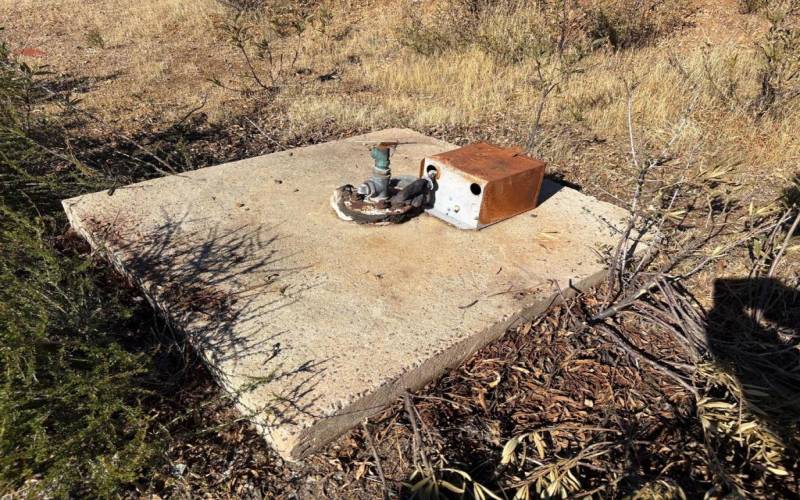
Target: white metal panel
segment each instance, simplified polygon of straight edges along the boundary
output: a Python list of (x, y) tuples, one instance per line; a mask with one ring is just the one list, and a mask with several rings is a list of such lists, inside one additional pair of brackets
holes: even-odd
[[(426, 159), (424, 164), (426, 172), (431, 165), (437, 169), (438, 175), (436, 180), (437, 188), (433, 207), (427, 210), (428, 213), (447, 222), (452, 224), (461, 229), (480, 229), (478, 221), (484, 192), (485, 181), (465, 176), (464, 173), (434, 159)], [(477, 195), (472, 190), (477, 190), (472, 184), (476, 184), (480, 189)]]

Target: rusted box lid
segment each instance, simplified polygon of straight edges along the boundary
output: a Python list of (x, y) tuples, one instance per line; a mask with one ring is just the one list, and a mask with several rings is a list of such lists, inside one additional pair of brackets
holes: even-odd
[(478, 229), (534, 208), (537, 202), (543, 179), (546, 164), (542, 161), (526, 156), (521, 148), (505, 148), (481, 142), (423, 159), (420, 175), (435, 169), (437, 187), (434, 204), (429, 213), (464, 229)]

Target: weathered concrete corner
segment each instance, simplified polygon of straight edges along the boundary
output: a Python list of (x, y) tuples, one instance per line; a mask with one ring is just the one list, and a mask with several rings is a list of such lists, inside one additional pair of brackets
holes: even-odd
[(514, 323), (541, 313), (557, 298), (556, 284), (565, 291), (590, 287), (605, 275), (594, 250), (615, 240), (608, 224), (619, 225), (625, 214), (621, 209), (546, 181), (539, 208), (479, 231), (461, 231), (425, 214), (403, 225), (370, 227), (343, 222), (329, 208), (329, 197), (337, 186), (366, 178), (371, 163), (367, 145), (382, 141), (400, 142), (392, 160), (393, 173), (414, 175), (421, 159), (456, 147), (409, 130), (390, 129), (358, 137), (263, 156), (203, 169), (63, 201), (71, 225), (142, 287), (149, 299), (186, 335), (272, 445), (286, 458), (298, 459), (327, 443), (397, 397), (403, 391), (420, 387), (505, 332)]

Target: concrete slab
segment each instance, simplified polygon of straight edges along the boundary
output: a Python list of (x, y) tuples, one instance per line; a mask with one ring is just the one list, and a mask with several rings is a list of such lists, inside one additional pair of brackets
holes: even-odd
[(406, 129), (390, 129), (350, 139), (286, 151), (148, 181), (107, 192), (95, 193), (63, 201), (72, 226), (142, 288), (147, 296), (200, 351), (225, 388), (236, 396), (244, 413), (258, 425), (271, 445), (286, 458), (298, 459), (324, 445), (407, 390), (418, 388), (504, 333), (514, 323), (541, 313), (555, 300), (555, 282), (563, 289), (591, 287), (605, 274), (593, 250), (614, 240), (609, 224), (621, 225), (623, 210), (572, 190), (547, 182), (539, 208), (477, 232), (459, 230), (426, 214), (401, 226), (368, 227), (339, 221), (327, 204), (334, 187), (366, 178), (371, 164), (367, 146), (379, 141), (400, 141), (392, 163), (394, 174), (415, 174), (420, 159), (456, 147)]

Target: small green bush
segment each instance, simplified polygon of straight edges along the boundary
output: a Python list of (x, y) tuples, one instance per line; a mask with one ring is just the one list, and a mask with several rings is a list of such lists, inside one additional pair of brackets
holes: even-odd
[(226, 7), (225, 13), (217, 18), (214, 24), (219, 36), (239, 53), (249, 73), (244, 86), (237, 82), (233, 87), (219, 79), (213, 79), (212, 83), (230, 90), (237, 90), (246, 95), (252, 94), (254, 90), (263, 91), (272, 96), (289, 83), (290, 77), (296, 74), (295, 65), (302, 50), (302, 34), (313, 27), (324, 33), (329, 17), (329, 11), (317, 0), (219, 0)]
[(430, 56), (469, 44), (476, 26), (475, 15), (469, 15), (467, 11), (462, 11), (457, 4), (451, 5), (436, 5), (435, 12), (430, 16), (422, 16), (418, 9), (406, 9), (406, 16), (396, 29), (395, 34), (400, 44), (421, 55)]
[(41, 167), (49, 162), (33, 138), (57, 135), (48, 122), (32, 113), (37, 93), (35, 71), (12, 58), (5, 44), (0, 43), (0, 493), (15, 492), (33, 496), (111, 496), (122, 486), (137, 480), (156, 452), (149, 420), (140, 402), (146, 395), (142, 376), (151, 369), (147, 357), (123, 349), (118, 331), (131, 314), (114, 292), (97, 285), (97, 275), (90, 262), (53, 244), (67, 223), (58, 200), (87, 188), (87, 180), (67, 169), (56, 172)]
[(105, 40), (98, 28), (93, 28), (86, 33), (86, 41), (89, 47), (103, 49), (106, 45)]
[(586, 32), (591, 39), (606, 43), (615, 50), (646, 45), (663, 36), (687, 24), (693, 10), (688, 0), (599, 0), (585, 3), (582, 8)]
[(767, 114), (778, 114), (800, 98), (800, 0), (775, 0), (766, 4), (764, 14), (770, 25), (769, 29), (764, 38), (758, 45), (759, 81), (759, 92), (752, 105), (757, 117), (761, 117)]
[(739, 8), (739, 12), (743, 14), (748, 14), (757, 12), (764, 8), (768, 4), (769, 0), (738, 0)]
[(112, 331), (116, 323), (125, 319), (127, 311), (119, 302), (96, 290), (87, 261), (57, 253), (46, 241), (47, 229), (41, 221), (32, 220), (3, 202), (0, 206), (0, 244), (4, 248), (0, 263), (0, 354), (3, 378), (0, 387), (0, 489), (18, 488), (27, 480), (36, 478), (38, 492), (56, 496), (72, 494), (110, 495), (122, 483), (133, 482), (152, 456), (153, 448), (147, 441), (148, 420), (135, 399), (143, 394), (136, 379), (147, 370), (146, 359), (123, 350)]
[(475, 45), (501, 63), (512, 64), (519, 63), (527, 59), (539, 58), (553, 51), (556, 41), (553, 36), (553, 27), (546, 22), (551, 18), (546, 11), (531, 8), (508, 12), (505, 8), (494, 10), (477, 26), (472, 40)]

